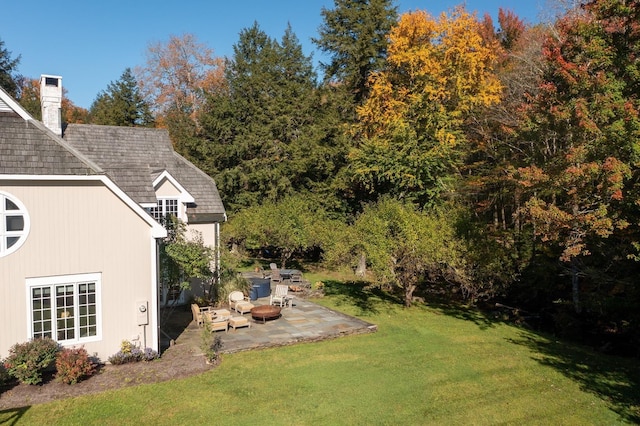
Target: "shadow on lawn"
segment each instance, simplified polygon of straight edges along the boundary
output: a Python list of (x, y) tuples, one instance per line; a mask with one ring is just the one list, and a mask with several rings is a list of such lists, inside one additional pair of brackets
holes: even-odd
[(376, 287), (372, 287), (370, 283), (362, 281), (348, 281), (346, 282), (334, 280), (324, 280), (324, 294), (328, 296), (333, 296), (336, 300), (336, 304), (339, 306), (343, 304), (350, 305), (358, 307), (363, 315), (379, 314), (382, 302), (394, 304), (401, 303), (398, 299)]
[(540, 355), (537, 360), (543, 365), (549, 366), (579, 384), (584, 391), (593, 393), (609, 403), (611, 409), (617, 413), (627, 422), (638, 424), (640, 420), (640, 368), (637, 364), (637, 360), (604, 355), (593, 352), (590, 348), (575, 346), (536, 335), (523, 332), (520, 339), (511, 341), (515, 344), (526, 346), (535, 353)]
[(442, 314), (476, 324), (481, 330), (486, 330), (493, 327), (498, 323), (505, 322), (505, 319), (494, 313), (481, 310), (476, 307), (471, 307), (451, 302), (441, 302), (429, 300), (427, 304), (430, 308), (440, 311)]
[(7, 409), (5, 410), (0, 410), (0, 423), (4, 425), (14, 425), (19, 423), (21, 419), (29, 409), (31, 406), (26, 406), (24, 407)]

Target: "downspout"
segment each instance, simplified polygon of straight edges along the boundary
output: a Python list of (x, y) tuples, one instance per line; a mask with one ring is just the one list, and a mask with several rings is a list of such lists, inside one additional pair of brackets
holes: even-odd
[(216, 222), (215, 227), (216, 236), (215, 234), (216, 259), (216, 271), (217, 283), (219, 284), (221, 280), (220, 279), (221, 261), (220, 238), (220, 223)]
[(155, 308), (156, 316), (156, 324), (157, 330), (156, 334), (158, 353), (160, 353), (161, 349), (161, 332), (160, 321), (161, 317), (160, 310), (161, 312), (160, 301), (160, 239), (156, 238), (155, 241), (156, 273), (155, 294), (156, 304), (155, 302), (156, 310)]

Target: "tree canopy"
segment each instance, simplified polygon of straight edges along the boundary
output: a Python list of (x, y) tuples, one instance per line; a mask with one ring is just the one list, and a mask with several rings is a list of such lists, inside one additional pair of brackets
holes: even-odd
[(322, 8), (323, 23), (318, 30), (319, 36), (313, 39), (314, 43), (324, 52), (330, 55), (330, 63), (321, 63), (325, 73), (325, 80), (333, 82), (344, 87), (353, 97), (355, 105), (359, 105), (368, 95), (367, 81), (371, 73), (379, 71), (383, 68), (386, 57), (387, 41), (387, 36), (392, 26), (396, 23), (397, 15), (397, 7), (389, 0), (336, 0), (334, 9)]
[(370, 79), (371, 95), (358, 110), (358, 121), (352, 128), (360, 142), (350, 153), (353, 179), (374, 197), (386, 193), (399, 197), (412, 199), (423, 205), (429, 203), (445, 188), (444, 184), (456, 169), (461, 157), (461, 148), (465, 141), (462, 125), (465, 118), (474, 108), (495, 103), (499, 100), (501, 85), (492, 70), (496, 57), (494, 46), (486, 44), (480, 34), (478, 21), (463, 9), (458, 8), (450, 16), (443, 14), (437, 21), (423, 11), (402, 14), (398, 25), (391, 30), (386, 69), (372, 75)]
[(144, 99), (138, 87), (137, 82), (130, 68), (127, 68), (118, 80), (109, 84), (106, 90), (99, 94), (92, 104), (89, 111), (90, 121), (94, 124), (134, 127), (153, 127), (154, 121), (149, 104)]
[(17, 74), (17, 68), (21, 59), (20, 55), (12, 59), (12, 53), (5, 46), (5, 42), (0, 38), (0, 86), (8, 93), (14, 97), (18, 98), (18, 83), (19, 77)]
[(334, 131), (328, 127), (322, 114), (328, 102), (322, 100), (321, 93), (317, 88), (311, 59), (303, 54), (301, 46), (291, 28), (287, 28), (280, 42), (271, 38), (256, 24), (240, 32), (240, 39), (234, 47), (234, 56), (225, 64), (226, 89), (210, 94), (206, 105), (199, 117), (207, 142), (199, 152), (205, 167), (215, 178), (219, 188), (232, 210), (259, 204), (263, 200), (276, 201), (297, 191), (316, 190), (323, 192), (322, 187), (341, 162), (339, 145), (327, 135)]

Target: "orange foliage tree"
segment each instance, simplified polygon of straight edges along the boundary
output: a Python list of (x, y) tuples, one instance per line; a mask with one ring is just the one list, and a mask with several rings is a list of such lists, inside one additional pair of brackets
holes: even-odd
[[(42, 116), (40, 98), (40, 83), (38, 79), (29, 79), (25, 78), (19, 81), (20, 96), (19, 101), (22, 106), (36, 119), (41, 120)], [(66, 96), (67, 91), (63, 87), (62, 110), (62, 121), (65, 123), (88, 123), (88, 110), (84, 108), (77, 106), (70, 100)]]
[(499, 100), (501, 86), (493, 71), (496, 54), (495, 45), (487, 44), (480, 34), (480, 26), (475, 16), (466, 12), (464, 8), (457, 8), (449, 15), (443, 13), (437, 21), (422, 10), (404, 14), (389, 35), (387, 66), (385, 70), (372, 75), (369, 81), (371, 89), (370, 96), (358, 110), (359, 121), (352, 129), (359, 142), (350, 154), (353, 178), (365, 190), (372, 194), (390, 193), (395, 196), (411, 199), (421, 204), (430, 203), (446, 187), (445, 183), (455, 172), (465, 138), (461, 127), (468, 114), (479, 106), (492, 104)]
[(198, 41), (193, 34), (184, 34), (180, 36), (172, 35), (167, 43), (156, 42), (149, 45), (146, 54), (146, 64), (135, 69), (136, 78), (146, 99), (155, 109), (157, 118), (161, 118), (171, 112), (177, 112), (185, 114), (194, 119), (204, 100), (204, 93), (215, 91), (220, 87), (223, 80), (223, 59), (214, 56), (213, 50)]
[(579, 260), (603, 248), (606, 239), (619, 235), (634, 221), (627, 215), (637, 209), (637, 167), (640, 162), (638, 139), (640, 132), (639, 65), (637, 59), (640, 49), (640, 25), (638, 21), (638, 0), (631, 8), (624, 0), (613, 0), (609, 2), (588, 1), (581, 11), (570, 12), (556, 23), (555, 35), (548, 38), (543, 51), (546, 60), (544, 78), (536, 96), (522, 110), (527, 119), (519, 135), (537, 149), (529, 165), (517, 168), (513, 175), (528, 196), (524, 210), (538, 238), (551, 248), (559, 248), (559, 258), (571, 270), (573, 303), (576, 311), (581, 312), (579, 277), (586, 275), (579, 270)]

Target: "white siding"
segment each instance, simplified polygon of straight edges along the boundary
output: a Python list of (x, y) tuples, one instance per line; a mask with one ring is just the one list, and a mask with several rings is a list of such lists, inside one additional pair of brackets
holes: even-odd
[(0, 188), (18, 198), (28, 210), (31, 220), (30, 234), (22, 247), (14, 253), (0, 259), (0, 341), (0, 357), (5, 357), (12, 344), (28, 340), (26, 278), (91, 273), (102, 273), (102, 340), (84, 345), (90, 354), (96, 353), (103, 361), (119, 350), (121, 340), (146, 339), (146, 346), (156, 348), (155, 317), (147, 327), (137, 326), (136, 301), (148, 301), (150, 305), (154, 302), (153, 284), (153, 242), (150, 226), (118, 197), (100, 182), (91, 181), (81, 182), (56, 182), (0, 183)]

